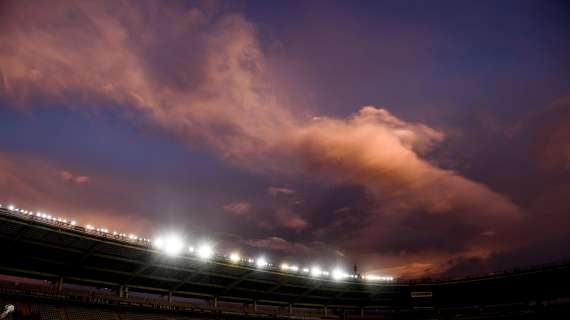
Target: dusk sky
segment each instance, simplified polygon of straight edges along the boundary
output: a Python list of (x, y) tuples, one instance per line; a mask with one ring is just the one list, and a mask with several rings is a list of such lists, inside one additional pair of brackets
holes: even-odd
[(208, 239), (221, 251), (238, 249), (252, 256), (263, 254), (273, 261), (352, 265), (357, 263), (359, 270), (404, 277), (471, 274), (570, 259), (570, 3), (566, 1), (469, 1), (0, 1), (0, 202), (75, 218), (79, 222), (152, 237), (167, 231), (186, 235), (189, 241)]

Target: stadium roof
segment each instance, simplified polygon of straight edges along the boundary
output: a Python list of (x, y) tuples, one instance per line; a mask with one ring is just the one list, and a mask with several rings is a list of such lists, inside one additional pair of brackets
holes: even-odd
[[(154, 247), (139, 241), (120, 241), (104, 233), (91, 231), (80, 226), (60, 222), (46, 223), (34, 216), (20, 214), (5, 208), (0, 208), (0, 249), (3, 253), (0, 269), (0, 274), (12, 275), (54, 281), (62, 280), (68, 283), (115, 289), (125, 286), (134, 291), (186, 297), (211, 299), (215, 297), (220, 301), (251, 302), (280, 305), (291, 304), (298, 306), (377, 306), (390, 307), (407, 305), (414, 293), (431, 292), (453, 299), (471, 292), (486, 292), (485, 296), (500, 295), (506, 292), (515, 297), (519, 289), (528, 285), (535, 288), (543, 287), (552, 279), (567, 277), (570, 270), (570, 264), (554, 265), (546, 272), (542, 269), (513, 273), (497, 274), (484, 277), (434, 282), (375, 282), (321, 278), (295, 273), (282, 272), (277, 269), (260, 268), (255, 265), (235, 264), (231, 260), (213, 259), (205, 260), (196, 255), (169, 256)], [(470, 289), (460, 287), (469, 282)], [(459, 288), (460, 295), (455, 294), (455, 287)]]
[(271, 303), (290, 303), (312, 305), (358, 305), (365, 302), (393, 301), (400, 293), (400, 285), (396, 284), (335, 280), (331, 278), (317, 278), (307, 275), (282, 272), (257, 265), (243, 265), (217, 259), (205, 261), (198, 256), (181, 255), (172, 257), (153, 247), (139, 242), (126, 242), (74, 225), (43, 222), (35, 217), (16, 214), (5, 208), (0, 208), (0, 235), (6, 258), (0, 266), (0, 273), (57, 281), (61, 276), (68, 283), (114, 288), (123, 285), (133, 290), (152, 293), (172, 294), (179, 296), (208, 298), (213, 297), (230, 301), (263, 301)]

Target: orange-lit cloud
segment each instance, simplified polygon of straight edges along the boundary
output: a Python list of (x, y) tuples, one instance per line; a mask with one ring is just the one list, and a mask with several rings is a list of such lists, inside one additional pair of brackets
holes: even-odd
[[(459, 224), (470, 232), (459, 236), (459, 251), (468, 249), (475, 242), (483, 246), (495, 246), (480, 241), (478, 235), (490, 228), (502, 229), (520, 218), (521, 212), (510, 200), (479, 183), (468, 179), (455, 172), (439, 168), (422, 157), (446, 138), (443, 133), (425, 124), (406, 122), (384, 108), (366, 106), (347, 119), (326, 117), (310, 118), (301, 116), (290, 107), (282, 105), (275, 97), (270, 75), (265, 72), (265, 59), (257, 40), (255, 27), (241, 16), (234, 14), (213, 14), (199, 8), (159, 7), (155, 2), (76, 2), (59, 1), (47, 3), (14, 2), (7, 5), (0, 19), (0, 92), (15, 105), (31, 106), (38, 99), (80, 110), (108, 106), (125, 110), (128, 117), (155, 125), (173, 134), (188, 145), (205, 144), (225, 160), (259, 174), (292, 173), (319, 178), (325, 184), (355, 184), (364, 186), (375, 203), (362, 228), (345, 246), (374, 248), (377, 243), (391, 243), (395, 248), (408, 245), (400, 243), (394, 231), (418, 214), (430, 221), (446, 216), (448, 223)], [(279, 225), (289, 229), (302, 230), (309, 226), (304, 218), (289, 211), (277, 212), (276, 220)], [(225, 211), (245, 215), (252, 208), (244, 203), (224, 205)], [(415, 250), (440, 250), (446, 254), (449, 249), (439, 242), (423, 241), (434, 246)], [(288, 188), (269, 189), (270, 194), (292, 194)], [(436, 235), (425, 233), (427, 240)]]
[(72, 173), (69, 171), (65, 170), (60, 172), (60, 176), (63, 180), (79, 185), (85, 184), (89, 182), (89, 177), (85, 176), (77, 176)]
[(286, 195), (292, 195), (296, 193), (296, 191), (295, 190), (283, 187), (272, 187), (274, 186), (267, 188), (268, 193), (274, 196), (281, 195), (279, 194)]
[(230, 203), (223, 206), (223, 209), (228, 212), (238, 215), (243, 216), (247, 215), (251, 213), (252, 206), (250, 203), (246, 202), (233, 202), (235, 203)]
[(300, 231), (308, 227), (307, 221), (297, 214), (286, 208), (281, 208), (276, 211), (276, 220), (278, 225), (286, 228)]

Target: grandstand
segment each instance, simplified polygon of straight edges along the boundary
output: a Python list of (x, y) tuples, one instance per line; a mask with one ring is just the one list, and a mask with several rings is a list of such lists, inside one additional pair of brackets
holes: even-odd
[(528, 319), (564, 318), (570, 315), (570, 263), (560, 263), (522, 270), (455, 279), (425, 280), (412, 281), (375, 276), (364, 279), (355, 275), (296, 270), (271, 265), (268, 261), (220, 255), (196, 246), (194, 255), (161, 250), (164, 245), (132, 235), (117, 234), (92, 227), (84, 227), (63, 219), (3, 206), (0, 210), (0, 248), (3, 253), (0, 264), (0, 274), (7, 276), (0, 284), (0, 305), (14, 304), (17, 310), (12, 316), (18, 319), (187, 319), (210, 318), (230, 319), (247, 318), (359, 319)]

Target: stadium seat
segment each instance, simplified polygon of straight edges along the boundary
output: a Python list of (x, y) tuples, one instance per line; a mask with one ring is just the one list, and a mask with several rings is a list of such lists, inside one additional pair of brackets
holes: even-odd
[(70, 307), (66, 308), (67, 314), (69, 320), (118, 320), (117, 316), (114, 312), (106, 310), (98, 309)]
[(64, 311), (60, 308), (52, 305), (36, 304), (31, 304), (30, 309), (33, 314), (39, 315), (41, 320), (67, 320), (65, 316)]

